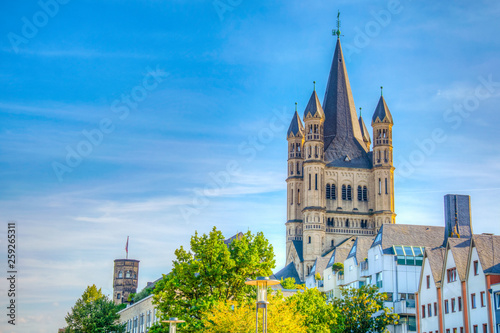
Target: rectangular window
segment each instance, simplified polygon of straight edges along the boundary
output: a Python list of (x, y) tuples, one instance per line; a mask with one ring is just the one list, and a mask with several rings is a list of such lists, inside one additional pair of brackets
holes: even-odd
[[(427, 309), (428, 307), (428, 316), (431, 317), (432, 315), (432, 308), (431, 304), (428, 304)], [(436, 315), (435, 313), (434, 315)]]
[(447, 282), (449, 283), (453, 282), (457, 280), (457, 273), (456, 268), (452, 268), (447, 270)]
[(434, 302), (434, 313), (437, 317), (438, 311), (437, 302)]
[(450, 329), (446, 329), (446, 333), (450, 333)]
[(464, 328), (462, 327), (460, 327), (460, 333), (464, 333)]
[(427, 275), (426, 278), (426, 284), (428, 290), (430, 287), (430, 275)]
[(379, 195), (381, 195), (382, 191), (382, 183), (380, 177), (379, 179)]
[(388, 182), (386, 177), (385, 180), (385, 194), (388, 194)]
[(458, 297), (458, 311), (462, 311), (462, 297)]
[(477, 294), (473, 293), (471, 295), (471, 305), (472, 309), (475, 309), (476, 307), (476, 295)]
[(451, 310), (452, 312), (456, 312), (456, 304), (455, 300), (456, 302), (455, 298), (452, 298), (451, 301)]
[(449, 301), (447, 300), (445, 300), (445, 313), (448, 314), (449, 312)]
[(487, 326), (487, 324), (483, 324), (483, 333), (488, 333)]
[(309, 180), (308, 185), (308, 189), (311, 190), (311, 174), (309, 174), (309, 178), (308, 176)]
[[(500, 292), (496, 292), (498, 293), (495, 293), (495, 303), (496, 303), (495, 305), (497, 310), (500, 309)], [(500, 333), (500, 331), (498, 332), (499, 333)]]
[(422, 305), (422, 318), (425, 318), (426, 316), (426, 310), (425, 305)]
[(483, 290), (480, 294), (481, 303), (481, 307), (485, 307), (486, 306), (485, 297), (485, 293)]
[(479, 274), (478, 271), (478, 260), (477, 260), (473, 262), (474, 271), (474, 275), (478, 275)]
[(318, 190), (318, 174), (315, 174), (315, 190)]
[(473, 333), (478, 333), (478, 325), (474, 325), (473, 328)]
[(453, 333), (457, 333), (457, 328), (453, 328)]

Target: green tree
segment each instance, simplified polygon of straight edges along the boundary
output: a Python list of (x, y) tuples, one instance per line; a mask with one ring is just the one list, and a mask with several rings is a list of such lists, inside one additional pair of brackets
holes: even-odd
[(94, 285), (88, 287), (77, 301), (65, 318), (67, 324), (66, 333), (99, 333), (112, 332), (121, 333), (125, 331), (125, 325), (116, 324), (120, 317), (118, 313), (119, 307), (114, 305), (113, 301), (110, 300)]
[(176, 258), (173, 262), (173, 268), (170, 274), (164, 276), (157, 284), (154, 291), (153, 302), (161, 312), (163, 319), (170, 317), (177, 317), (187, 321), (181, 326), (180, 332), (198, 332), (203, 329), (202, 314), (213, 307), (217, 302), (230, 300), (239, 301), (251, 296), (255, 298), (255, 291), (244, 283), (247, 278), (255, 278), (259, 276), (268, 276), (272, 273), (271, 269), (275, 267), (274, 253), (272, 247), (262, 233), (253, 234), (249, 231), (226, 245), (222, 233), (215, 228), (207, 235), (199, 236), (197, 232), (191, 239), (189, 252), (182, 247), (175, 251)]
[(280, 282), (281, 286), (285, 289), (296, 289), (297, 287), (297, 285), (295, 279), (291, 277), (285, 279), (281, 278)]
[(322, 293), (316, 288), (309, 288), (295, 294), (287, 299), (287, 303), (296, 307), (296, 311), (304, 316), (304, 326), (307, 327), (305, 332), (310, 333), (338, 333), (343, 332), (343, 323), (344, 317), (339, 312), (340, 310), (331, 304), (327, 304), (326, 299), (326, 295)]
[(387, 293), (379, 293), (377, 286), (363, 286), (359, 289), (353, 288), (341, 288), (341, 298), (334, 299), (333, 306), (340, 310), (344, 318), (344, 331), (352, 333), (381, 332), (387, 332), (386, 326), (396, 324), (399, 318), (397, 314), (391, 313), (391, 309), (384, 307), (384, 301), (387, 300)]

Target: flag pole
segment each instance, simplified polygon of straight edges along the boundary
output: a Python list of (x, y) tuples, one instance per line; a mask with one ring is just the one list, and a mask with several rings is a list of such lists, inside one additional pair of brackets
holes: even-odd
[(128, 250), (129, 236), (127, 236), (127, 240), (125, 249), (126, 251), (126, 259), (128, 259)]

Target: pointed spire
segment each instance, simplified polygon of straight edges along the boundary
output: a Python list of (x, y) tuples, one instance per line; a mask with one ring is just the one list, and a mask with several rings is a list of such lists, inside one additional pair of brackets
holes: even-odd
[[(293, 117), (288, 130), (287, 132), (287, 136), (288, 138), (292, 136), (295, 137), (304, 136), (304, 128), (297, 110), (296, 110)], [(297, 104), (296, 102), (296, 106), (297, 108)]]
[(324, 118), (325, 116), (324, 112), (318, 97), (315, 90), (314, 90), (306, 107), (304, 113), (304, 120), (308, 118), (309, 117), (320, 118)]
[(366, 152), (364, 143), (359, 124), (356, 110), (346, 69), (340, 41), (338, 38), (324, 98), (323, 107), (325, 115), (324, 136), (325, 149), (335, 140), (342, 142), (349, 139), (358, 143)]
[[(360, 112), (360, 116), (358, 120), (359, 122), (364, 143), (366, 144), (368, 150), (371, 143), (371, 139), (368, 131)], [(360, 109), (361, 111), (361, 108)]]
[(393, 121), (392, 116), (387, 105), (383, 96), (381, 95), (377, 106), (372, 118), (372, 125), (375, 123), (386, 123), (393, 124)]

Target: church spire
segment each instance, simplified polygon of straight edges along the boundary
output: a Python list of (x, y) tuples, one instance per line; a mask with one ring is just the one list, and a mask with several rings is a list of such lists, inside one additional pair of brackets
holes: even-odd
[[(333, 140), (343, 142), (346, 140), (353, 141), (354, 146), (360, 145), (366, 154), (366, 149), (360, 128), (346, 68), (341, 46), (340, 39), (337, 39), (335, 51), (330, 71), (323, 104), (323, 108), (325, 115), (324, 135), (325, 141), (325, 147), (327, 150)], [(337, 36), (341, 35), (338, 32)]]
[[(292, 137), (304, 136), (304, 128), (299, 115), (296, 109), (293, 117), (288, 130), (287, 133), (287, 137), (289, 137), (294, 136)], [(297, 105), (296, 103), (296, 107), (297, 109)]]

